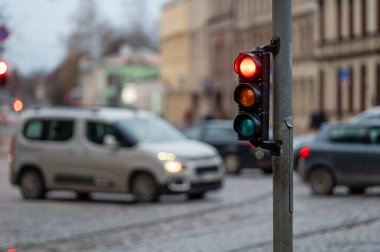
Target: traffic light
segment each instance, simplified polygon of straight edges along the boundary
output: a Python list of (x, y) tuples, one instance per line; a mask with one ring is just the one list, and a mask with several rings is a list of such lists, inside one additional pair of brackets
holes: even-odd
[(246, 140), (256, 147), (263, 146), (263, 142), (268, 141), (269, 123), (269, 114), (270, 70), (270, 53), (259, 47), (249, 52), (239, 54), (234, 63), (234, 70), (239, 76), (239, 83), (234, 92), (234, 100), (238, 103), (239, 112), (234, 121), (234, 130), (237, 132), (239, 140)]
[(15, 99), (13, 103), (13, 110), (16, 112), (21, 112), (24, 107), (23, 101), (20, 99)]
[(1, 60), (0, 61), (0, 87), (4, 87), (6, 85), (7, 75), (8, 67), (6, 63), (7, 62), (5, 62)]

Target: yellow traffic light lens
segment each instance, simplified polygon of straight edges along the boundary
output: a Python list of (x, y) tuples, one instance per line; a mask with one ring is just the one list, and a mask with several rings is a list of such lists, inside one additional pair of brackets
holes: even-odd
[(241, 75), (246, 78), (250, 78), (254, 76), (256, 72), (257, 68), (255, 61), (250, 57), (246, 57), (242, 59), (239, 66)]
[(240, 92), (240, 94), (239, 101), (240, 99), (240, 104), (245, 107), (250, 107), (254, 105), (256, 101), (256, 95), (253, 89), (246, 87), (247, 88), (243, 88)]

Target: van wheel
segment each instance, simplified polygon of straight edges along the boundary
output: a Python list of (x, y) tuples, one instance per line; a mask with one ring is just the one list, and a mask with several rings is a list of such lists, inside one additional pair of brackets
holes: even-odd
[(154, 179), (151, 175), (145, 174), (137, 174), (133, 179), (131, 185), (131, 190), (134, 195), (137, 202), (152, 202), (157, 201), (158, 197), (159, 197), (157, 185)]
[(229, 174), (239, 174), (241, 170), (239, 157), (237, 155), (233, 154), (227, 154), (224, 158), (224, 163), (226, 171)]
[(310, 172), (308, 179), (311, 187), (311, 188), (314, 194), (323, 195), (327, 195), (332, 194), (333, 190), (335, 186), (335, 181), (332, 173), (328, 170), (324, 168), (316, 168)]
[(20, 186), (22, 197), (25, 199), (41, 199), (45, 197), (45, 190), (43, 180), (41, 176), (38, 172), (31, 170), (23, 173), (23, 174), (20, 181)]

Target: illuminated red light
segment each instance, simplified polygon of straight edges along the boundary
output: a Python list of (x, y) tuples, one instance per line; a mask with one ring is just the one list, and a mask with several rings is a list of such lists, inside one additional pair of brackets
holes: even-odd
[(240, 54), (236, 59), (234, 63), (234, 69), (237, 74), (244, 78), (252, 78), (260, 74), (261, 68), (261, 62), (254, 56), (253, 56), (246, 54)]
[(250, 78), (254, 76), (257, 70), (257, 67), (255, 61), (250, 57), (246, 57), (242, 59), (240, 63), (239, 70), (241, 74), (243, 77)]
[(8, 252), (17, 252), (16, 249), (12, 248), (11, 248), (6, 251)]
[(303, 159), (306, 159), (310, 154), (310, 148), (308, 147), (304, 147), (300, 150), (299, 155), (299, 157)]
[(3, 61), (0, 61), (0, 75), (2, 75), (6, 73), (8, 69), (8, 68), (7, 64)]

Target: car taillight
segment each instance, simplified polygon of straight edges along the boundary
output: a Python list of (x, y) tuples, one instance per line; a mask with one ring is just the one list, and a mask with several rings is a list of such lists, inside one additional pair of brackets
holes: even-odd
[(250, 148), (255, 149), (257, 148), (255, 147), (249, 142), (247, 142), (247, 146)]
[(16, 139), (15, 135), (12, 135), (10, 142), (10, 147), (8, 157), (8, 161), (11, 162), (14, 160), (14, 156), (15, 146)]
[(303, 147), (299, 152), (299, 157), (303, 159), (306, 159), (310, 154), (310, 148), (308, 147)]

